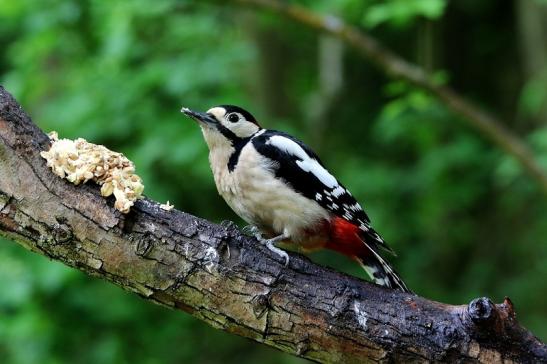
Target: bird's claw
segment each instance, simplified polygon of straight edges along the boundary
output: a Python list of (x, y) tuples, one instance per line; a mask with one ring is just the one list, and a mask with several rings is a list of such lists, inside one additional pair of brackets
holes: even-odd
[(254, 237), (258, 240), (263, 240), (262, 234), (261, 233), (258, 227), (254, 225), (246, 225), (242, 230), (243, 233), (247, 235), (250, 235)]
[(238, 228), (236, 224), (232, 221), (228, 220), (224, 220), (219, 224), (226, 229), (236, 229)]
[(284, 259), (284, 265), (287, 266), (289, 262), (289, 255), (283, 250), (275, 246), (274, 244), (284, 238), (284, 236), (280, 236), (270, 239), (265, 239), (262, 235), (261, 231), (257, 226), (253, 225), (247, 225), (241, 230), (245, 234), (254, 236), (258, 241), (262, 243), (272, 252)]
[(285, 262), (284, 261), (284, 266), (288, 266), (289, 262), (289, 255), (283, 250), (279, 248), (274, 245), (275, 241), (272, 239), (267, 239), (269, 240), (264, 240), (266, 246), (269, 250), (283, 258)]

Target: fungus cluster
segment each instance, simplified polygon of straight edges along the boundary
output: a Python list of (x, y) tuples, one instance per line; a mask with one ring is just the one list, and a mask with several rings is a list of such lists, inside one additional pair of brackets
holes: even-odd
[(113, 194), (116, 200), (114, 207), (123, 213), (128, 213), (136, 200), (141, 197), (144, 187), (140, 177), (135, 174), (134, 164), (121, 153), (114, 152), (101, 145), (90, 143), (81, 137), (75, 140), (59, 139), (56, 131), (48, 134), (53, 143), (48, 151), (41, 152), (41, 156), (46, 159), (48, 165), (57, 176), (66, 179), (76, 185), (92, 180), (101, 186), (101, 194), (106, 197)]

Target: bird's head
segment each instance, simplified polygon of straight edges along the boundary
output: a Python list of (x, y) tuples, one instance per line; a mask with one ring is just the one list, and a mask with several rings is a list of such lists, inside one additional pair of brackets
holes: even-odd
[(181, 112), (198, 122), (204, 135), (206, 141), (210, 148), (227, 143), (231, 145), (239, 141), (250, 137), (260, 130), (261, 128), (252, 114), (240, 107), (232, 105), (221, 105), (212, 108), (205, 112), (197, 112), (186, 108), (182, 108)]

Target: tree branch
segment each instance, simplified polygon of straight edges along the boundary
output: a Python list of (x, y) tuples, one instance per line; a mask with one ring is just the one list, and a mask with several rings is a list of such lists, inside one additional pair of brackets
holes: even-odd
[(547, 360), (547, 347), (517, 323), (510, 300), (496, 306), (486, 298), (474, 300), (470, 305), (452, 306), (380, 287), (314, 264), (300, 255), (292, 254), (289, 266), (251, 238), (242, 236), (233, 225), (219, 226), (176, 210), (163, 211), (157, 203), (147, 199), (138, 201), (129, 214), (123, 215), (113, 208), (113, 200), (101, 198), (98, 187), (89, 185), (75, 186), (53, 175), (38, 153), (50, 147), (48, 137), (33, 124), (13, 98), (0, 86), (0, 235), (13, 240), (31, 250), (137, 293), (146, 299), (177, 310), (183, 310), (219, 329), (240, 335), (293, 354), (320, 362), (362, 362), (453, 361), (488, 362), (495, 361), (538, 362)]
[(278, 0), (233, 0), (234, 2), (249, 6), (253, 6), (276, 12), (310, 28), (331, 34), (340, 39), (354, 49), (363, 57), (370, 60), (380, 69), (392, 77), (404, 80), (428, 92), (465, 121), (474, 129), (517, 160), (528, 174), (538, 183), (542, 191), (547, 195), (547, 173), (536, 159), (531, 149), (515, 134), (504, 125), (508, 125), (496, 118), (465, 98), (449, 87), (441, 85), (435, 82), (432, 75), (420, 67), (405, 60), (386, 48), (374, 38), (357, 28), (345, 23), (339, 18), (332, 16), (323, 16), (312, 12), (298, 5), (291, 5)]

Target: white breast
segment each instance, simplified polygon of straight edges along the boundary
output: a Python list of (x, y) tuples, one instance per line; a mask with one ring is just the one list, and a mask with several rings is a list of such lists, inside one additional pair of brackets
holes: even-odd
[(223, 168), (218, 158), (212, 157), (211, 162), (217, 186), (219, 192), (234, 211), (247, 222), (276, 235), (287, 233), (293, 241), (298, 242), (307, 231), (329, 217), (329, 213), (316, 202), (307, 198), (296, 192), (284, 182), (276, 177), (270, 170), (271, 161), (257, 152), (252, 143), (248, 143), (242, 150), (238, 163), (233, 172), (229, 173), (225, 163)]

